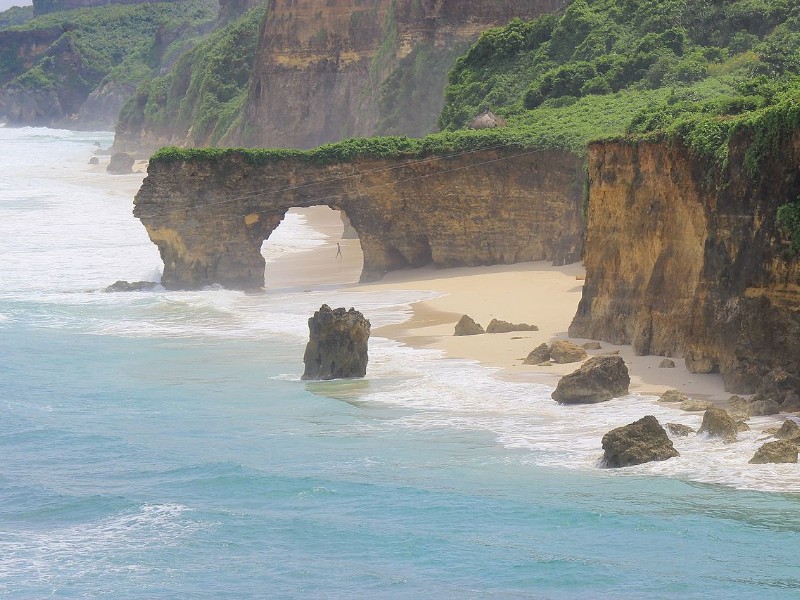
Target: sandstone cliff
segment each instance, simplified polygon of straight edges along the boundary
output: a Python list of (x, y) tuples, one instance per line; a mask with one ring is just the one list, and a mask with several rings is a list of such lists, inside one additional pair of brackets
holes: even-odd
[(707, 162), (696, 157), (681, 143), (596, 143), (589, 147), (590, 201), (584, 259), (587, 272), (583, 298), (569, 331), (572, 336), (601, 339), (614, 343), (632, 343), (637, 353), (684, 357), (691, 372), (720, 371), (730, 392), (753, 392), (767, 374), (782, 369), (797, 376), (800, 356), (800, 267), (778, 229), (775, 217), (778, 206), (800, 197), (800, 131), (787, 136), (762, 160), (758, 177), (750, 177), (745, 168), (745, 153), (752, 142), (742, 133), (731, 142), (729, 165), (716, 182)]
[(447, 71), (459, 53), (485, 29), (505, 23), (515, 17), (531, 18), (558, 10), (565, 4), (563, 0), (376, 0), (368, 5), (360, 0), (270, 0), (260, 35), (241, 129), (230, 142), (248, 146), (308, 148), (344, 138), (388, 133), (420, 135), (433, 131), (442, 106)]
[(497, 264), (546, 259), (562, 264), (579, 260), (583, 235), (582, 196), (583, 162), (572, 154), (506, 150), (485, 150), (448, 157), (377, 159), (363, 158), (327, 164), (313, 164), (301, 155), (273, 158), (259, 165), (254, 153), (231, 150), (194, 159), (154, 158), (135, 201), (134, 214), (142, 220), (152, 241), (158, 245), (164, 264), (163, 285), (168, 288), (197, 288), (215, 283), (238, 289), (260, 288), (264, 283), (264, 261), (259, 249), (290, 208), (325, 204), (344, 212), (359, 235), (364, 257), (362, 280), (377, 279), (390, 270), (433, 264), (438, 267)]

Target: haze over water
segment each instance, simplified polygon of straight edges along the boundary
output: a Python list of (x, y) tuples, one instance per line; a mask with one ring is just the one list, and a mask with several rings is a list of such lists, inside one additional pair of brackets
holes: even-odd
[[(759, 443), (758, 434), (743, 434), (735, 445), (695, 437), (675, 443), (682, 458), (624, 470), (599, 469), (600, 439), (605, 431), (648, 414), (697, 426), (700, 419), (636, 396), (589, 407), (557, 407), (545, 386), (500, 381), (490, 370), (376, 337), (370, 341), (370, 365), (365, 381), (300, 383), (308, 316), (323, 303), (361, 309), (375, 326), (404, 320), (419, 292), (365, 293), (326, 286), (251, 294), (221, 290), (108, 294), (99, 291), (116, 280), (157, 279), (160, 262), (157, 250), (130, 211), (138, 176), (111, 177), (87, 166), (96, 142), (107, 147), (112, 134), (0, 128), (5, 168), (0, 177), (0, 594), (4, 598), (262, 598), (266, 597), (383, 598), (797, 598), (800, 594), (800, 479), (797, 465), (751, 466), (746, 463)], [(317, 239), (300, 218), (291, 217), (271, 258), (305, 249)]]

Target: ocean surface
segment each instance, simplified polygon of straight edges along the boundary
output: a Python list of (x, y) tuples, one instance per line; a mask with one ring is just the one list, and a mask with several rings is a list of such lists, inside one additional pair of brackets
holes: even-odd
[[(746, 464), (763, 436), (751, 431), (730, 445), (696, 436), (675, 441), (681, 458), (622, 470), (602, 470), (600, 439), (605, 431), (648, 414), (697, 427), (701, 417), (657, 405), (652, 398), (631, 396), (595, 406), (557, 407), (545, 385), (501, 381), (491, 369), (373, 336), (365, 381), (300, 382), (308, 316), (322, 304), (359, 308), (377, 326), (406, 320), (410, 302), (427, 297), (419, 292), (365, 293), (330, 286), (268, 289), (263, 295), (229, 291), (104, 293), (103, 288), (117, 280), (156, 280), (161, 265), (157, 250), (130, 211), (140, 175), (112, 177), (87, 163), (97, 145), (109, 146), (112, 134), (0, 128), (3, 167), (0, 173), (0, 598), (620, 598), (800, 598), (800, 466)], [(300, 216), (290, 216), (278, 230), (268, 260), (307, 250), (321, 241)]]

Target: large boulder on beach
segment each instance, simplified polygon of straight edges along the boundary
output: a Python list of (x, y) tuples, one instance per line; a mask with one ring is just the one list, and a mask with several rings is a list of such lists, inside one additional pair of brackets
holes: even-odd
[(753, 457), (748, 463), (752, 464), (783, 463), (798, 463), (798, 448), (797, 443), (789, 440), (777, 440), (779, 441), (768, 442), (761, 446), (755, 453)]
[(132, 174), (132, 168), (135, 162), (134, 157), (126, 153), (116, 153), (112, 155), (106, 168), (107, 173), (116, 175), (119, 174)]
[(523, 364), (528, 365), (537, 365), (550, 361), (550, 348), (546, 343), (542, 343), (529, 353), (527, 357), (524, 359)]
[(627, 395), (630, 382), (630, 378), (627, 367), (621, 357), (604, 355), (594, 357), (588, 360), (577, 370), (561, 378), (556, 389), (551, 395), (553, 399), (562, 404), (595, 403), (606, 401), (616, 397)]
[(339, 308), (332, 310), (327, 304), (323, 304), (319, 310), (309, 319), (309, 339), (304, 356), (305, 369), (302, 380), (324, 380), (363, 377), (366, 373), (368, 358), (368, 341), (370, 333), (370, 323), (358, 310)]
[(603, 461), (607, 467), (615, 468), (635, 465), (655, 461), (660, 461), (679, 456), (665, 430), (654, 416), (648, 415), (633, 423), (612, 430), (603, 436), (602, 445), (604, 452)]
[(517, 324), (497, 319), (492, 319), (486, 329), (486, 333), (503, 333), (527, 331), (538, 331), (538, 326), (524, 323)]
[(456, 325), (454, 332), (454, 336), (463, 336), (484, 334), (485, 332), (484, 328), (467, 315), (463, 315)]
[(583, 361), (588, 355), (584, 348), (566, 340), (556, 340), (551, 344), (550, 349), (551, 359), (558, 364), (564, 364)]
[(705, 411), (700, 429), (699, 428), (698, 433), (705, 433), (710, 437), (721, 437), (727, 442), (733, 442), (737, 440), (738, 424), (725, 409), (717, 407), (710, 407)]
[(786, 419), (776, 433), (775, 436), (780, 439), (792, 439), (800, 437), (800, 426), (794, 421), (790, 419)]
[(679, 409), (689, 412), (699, 412), (704, 411), (713, 406), (713, 403), (707, 400), (691, 398), (688, 399), (682, 402)]

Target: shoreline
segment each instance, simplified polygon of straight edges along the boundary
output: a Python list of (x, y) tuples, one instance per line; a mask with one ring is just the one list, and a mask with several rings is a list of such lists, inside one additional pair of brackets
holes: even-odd
[[(559, 339), (567, 339), (579, 345), (593, 340), (571, 338), (566, 334), (582, 295), (584, 269), (580, 263), (556, 267), (545, 261), (481, 267), (461, 267), (439, 270), (429, 267), (389, 272), (379, 282), (358, 283), (363, 260), (358, 239), (339, 240), (343, 227), (337, 212), (323, 206), (300, 210), (309, 227), (327, 236), (325, 243), (309, 250), (290, 254), (267, 266), (267, 286), (300, 285), (315, 286), (330, 284), (341, 285), (354, 292), (370, 292), (411, 290), (439, 294), (431, 299), (413, 303), (411, 316), (405, 322), (375, 328), (372, 333), (413, 347), (438, 349), (448, 358), (471, 360), (497, 370), (496, 376), (509, 381), (544, 384), (554, 388), (561, 377), (579, 368), (580, 362), (547, 366), (522, 365), (522, 361), (537, 345)], [(720, 374), (691, 374), (680, 359), (674, 359), (675, 368), (659, 368), (663, 356), (635, 356), (631, 345), (616, 345), (600, 341), (600, 350), (586, 350), (589, 356), (616, 352), (625, 360), (631, 376), (630, 393), (658, 397), (667, 389), (677, 389), (692, 398), (707, 400), (724, 407), (732, 394), (726, 391)], [(530, 331), (457, 337), (453, 335), (455, 323), (465, 313), (485, 327), (492, 318), (539, 326), (539, 331)], [(343, 258), (335, 259), (337, 241), (341, 244)]]

